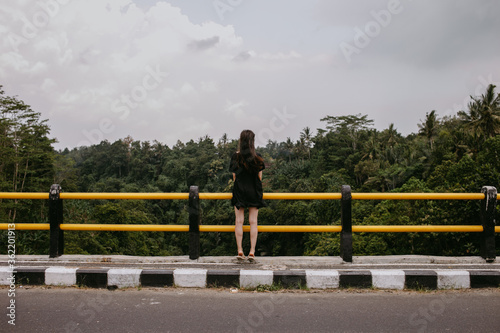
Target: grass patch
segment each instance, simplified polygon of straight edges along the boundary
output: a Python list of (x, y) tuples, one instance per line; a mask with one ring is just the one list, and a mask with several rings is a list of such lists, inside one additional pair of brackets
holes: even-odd
[(303, 284), (299, 281), (298, 285), (298, 289), (305, 291), (310, 291), (310, 289), (311, 288), (307, 287), (307, 284)]
[(266, 284), (263, 284), (265, 285), (260, 284), (256, 287), (242, 288), (241, 289), (245, 291), (267, 292), (272, 291), (277, 291), (285, 289), (282, 285), (281, 283), (274, 283), (270, 285)]
[(430, 288), (427, 286), (422, 285), (417, 282), (413, 286), (409, 287), (405, 287), (405, 289), (410, 290), (412, 290), (421, 293), (427, 293), (432, 291), (436, 291), (436, 289)]

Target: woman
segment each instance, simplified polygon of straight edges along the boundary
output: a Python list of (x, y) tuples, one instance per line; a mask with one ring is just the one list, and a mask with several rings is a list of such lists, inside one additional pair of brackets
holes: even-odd
[(250, 251), (248, 257), (249, 261), (255, 261), (255, 251), (258, 233), (257, 226), (258, 209), (267, 206), (262, 199), (263, 195), (262, 184), (262, 171), (265, 167), (263, 159), (261, 155), (256, 153), (254, 144), (255, 134), (250, 130), (243, 130), (240, 135), (239, 146), (239, 151), (235, 152), (232, 157), (229, 170), (233, 173), (234, 184), (232, 201), (231, 202), (235, 210), (235, 234), (238, 254), (236, 259), (241, 260), (245, 259), (242, 246), (244, 215), (244, 209), (248, 208), (249, 213), (250, 235)]

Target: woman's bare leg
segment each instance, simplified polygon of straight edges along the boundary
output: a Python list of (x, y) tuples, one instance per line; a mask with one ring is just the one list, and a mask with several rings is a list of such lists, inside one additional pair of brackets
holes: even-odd
[(249, 210), (249, 214), (250, 234), (250, 244), (251, 246), (249, 254), (255, 254), (258, 232), (258, 226), (257, 222), (258, 214), (258, 208), (254, 207), (250, 207)]
[(244, 208), (237, 209), (239, 208), (235, 207), (235, 235), (237, 246), (238, 255), (243, 252), (242, 244), (243, 234), (244, 213)]

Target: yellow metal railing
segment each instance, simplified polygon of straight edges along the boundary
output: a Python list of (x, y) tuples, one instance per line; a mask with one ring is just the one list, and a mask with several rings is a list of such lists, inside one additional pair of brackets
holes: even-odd
[(483, 232), (483, 226), (479, 225), (389, 225), (391, 226), (383, 225), (379, 226), (375, 225), (358, 225), (356, 226), (352, 226), (352, 231), (355, 232), (373, 232), (371, 233), (379, 232), (383, 233), (388, 232)]
[(120, 200), (125, 199), (146, 200), (144, 199), (153, 200), (185, 200), (189, 199), (189, 193), (60, 193), (60, 199), (99, 199), (104, 200), (116, 199)]
[(17, 192), (0, 192), (0, 199), (49, 199), (49, 194), (47, 193), (37, 193)]
[(175, 232), (189, 232), (189, 225), (155, 225), (121, 224), (61, 224), (60, 227), (61, 230), (68, 230), (91, 231), (159, 231), (168, 232), (166, 231)]
[[(359, 225), (351, 227), (353, 232), (454, 232), (482, 232), (484, 228), (480, 225), (414, 225), (410, 226), (404, 225), (382, 226)], [(189, 232), (189, 225), (137, 225), (109, 224), (60, 224), (60, 230), (85, 231), (154, 231)], [(265, 225), (258, 225), (258, 232), (341, 232), (342, 226), (287, 226)], [(50, 225), (47, 223), (15, 223), (15, 230), (50, 230)], [(199, 225), (200, 232), (234, 232), (234, 225)], [(0, 230), (7, 230), (9, 225), (6, 223), (0, 223)], [(495, 232), (500, 234), (500, 226), (495, 226)], [(246, 225), (242, 229), (247, 232), (251, 229)]]
[[(352, 193), (352, 200), (481, 200), (485, 198), (484, 193)], [(483, 227), (479, 225), (367, 225), (352, 226), (352, 232), (483, 232)], [(189, 225), (136, 225), (114, 224), (60, 224), (60, 230), (85, 231), (160, 231), (185, 232), (189, 231)], [(189, 193), (60, 193), (60, 199), (98, 199), (107, 200), (111, 199), (158, 200), (189, 200)], [(259, 232), (341, 232), (343, 227), (329, 225), (325, 226), (269, 225), (258, 225)], [(264, 193), (263, 198), (267, 200), (341, 200), (341, 193)], [(0, 199), (49, 199), (49, 193), (22, 193), (0, 192)], [(200, 225), (199, 232), (234, 232), (234, 225)], [(50, 225), (46, 223), (15, 223), (15, 230), (50, 230)], [(199, 200), (226, 200), (232, 198), (232, 193), (199, 193)], [(0, 230), (7, 230), (9, 224), (0, 222)], [(500, 226), (496, 226), (495, 232), (500, 233)], [(244, 226), (244, 231), (249, 231), (249, 226)], [(500, 195), (497, 195), (497, 200), (500, 200)]]
[[(482, 193), (352, 193), (352, 200), (482, 200), (486, 196)], [(82, 199), (86, 200), (91, 199), (119, 199), (154, 200), (187, 200), (189, 197), (189, 193), (80, 193), (77, 192), (73, 193), (60, 193), (60, 199)], [(268, 200), (341, 200), (341, 193), (264, 193), (263, 199)], [(0, 192), (0, 199), (49, 199), (49, 193), (26, 193)], [(232, 199), (232, 193), (199, 193), (200, 200), (211, 200)], [(497, 200), (500, 200), (500, 195), (497, 195)]]
[[(351, 233), (382, 233), (453, 232), (482, 233), (481, 256), (491, 263), (495, 258), (495, 233), (500, 233), (500, 226), (495, 226), (495, 196), (499, 200), (496, 188), (489, 186), (482, 187), (481, 193), (352, 193), (349, 185), (343, 185), (340, 193), (263, 193), (263, 200), (340, 200), (341, 218), (341, 225), (258, 225), (258, 232), (312, 232), (316, 233), (329, 232), (341, 232), (340, 255), (345, 262), (352, 262), (352, 238)], [(57, 184), (52, 184), (50, 193), (0, 193), (0, 199), (42, 199), (49, 200), (49, 223), (0, 223), (0, 230), (50, 230), (50, 242), (49, 257), (53, 258), (62, 255), (64, 251), (63, 231), (125, 231), (170, 232), (189, 232), (189, 259), (199, 259), (199, 236), (200, 232), (234, 232), (235, 225), (200, 225), (200, 205), (199, 200), (228, 200), (232, 198), (232, 193), (199, 193), (197, 186), (190, 186), (190, 193), (61, 193), (61, 187)], [(483, 200), (481, 211), (481, 225), (352, 225), (351, 200)], [(88, 224), (64, 223), (62, 199), (99, 200), (189, 200), (189, 225)], [(250, 226), (243, 226), (245, 232), (250, 231)]]
[[(10, 229), (21, 230), (50, 230), (50, 224), (48, 223), (0, 223), (0, 230), (6, 230)], [(15, 227), (9, 227), (11, 228), (8, 227), (13, 225)]]
[(355, 200), (481, 200), (485, 198), (485, 195), (482, 193), (352, 193), (352, 199)]
[[(159, 200), (185, 200), (189, 199), (189, 193), (78, 193), (60, 193), (60, 199), (82, 199), (86, 200), (93, 199), (109, 200), (112, 199)], [(341, 193), (264, 193), (263, 199), (268, 200), (337, 200), (341, 199)], [(22, 193), (0, 192), (0, 199), (49, 199), (49, 194), (45, 193)], [(215, 200), (232, 199), (232, 193), (199, 193), (200, 200)]]

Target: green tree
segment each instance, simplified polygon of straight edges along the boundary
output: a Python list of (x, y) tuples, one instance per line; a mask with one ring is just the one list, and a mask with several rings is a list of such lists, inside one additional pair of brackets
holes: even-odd
[[(0, 85), (0, 191), (19, 192), (47, 192), (53, 179), (53, 164), (55, 153), (52, 144), (56, 141), (49, 138), (49, 127), (46, 120), (40, 120), (41, 114), (32, 110), (31, 107), (16, 97), (6, 96)], [(7, 210), (7, 219), (14, 222), (20, 209), (24, 211), (23, 220), (33, 216), (26, 202), (18, 205), (19, 201), (14, 199), (13, 204), (2, 205), (3, 209)]]
[(288, 157), (289, 162), (291, 162), (292, 156), (294, 149), (294, 144), (290, 137), (287, 137), (287, 141), (284, 143), (284, 147), (287, 155)]
[(353, 151), (356, 151), (360, 137), (361, 132), (368, 129), (373, 124), (373, 120), (366, 118), (369, 116), (365, 115), (357, 114), (358, 115), (336, 116), (328, 116), (321, 119), (321, 121), (326, 121), (327, 125), (326, 127), (329, 131), (341, 134), (345, 134), (349, 140)]
[(433, 150), (434, 141), (437, 134), (437, 130), (439, 125), (439, 122), (437, 118), (436, 112), (437, 111), (433, 110), (429, 113), (426, 113), (426, 117), (424, 122), (422, 124), (418, 124), (419, 130), (418, 134), (425, 137), (430, 147), (431, 151)]
[(311, 157), (311, 152), (310, 152), (312, 144), (312, 133), (309, 127), (305, 127), (300, 134), (300, 138), (307, 152), (308, 158), (309, 160)]
[(486, 93), (479, 98), (471, 97), (472, 101), (468, 104), (468, 112), (460, 111), (459, 115), (464, 125), (465, 131), (472, 136), (473, 140), (477, 142), (476, 151), (480, 150), (485, 140), (498, 134), (500, 134), (500, 94), (495, 94), (495, 85), (490, 84), (487, 88)]

